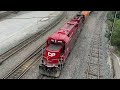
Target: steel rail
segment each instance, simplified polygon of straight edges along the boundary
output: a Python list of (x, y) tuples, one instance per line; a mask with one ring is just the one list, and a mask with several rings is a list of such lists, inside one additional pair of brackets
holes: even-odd
[(42, 55), (42, 51), (45, 47), (45, 44), (47, 43), (45, 43), (42, 45), (37, 49), (30, 55), (24, 60), (22, 61), (24, 62), (22, 62), (8, 73), (2, 78), (4, 79), (20, 79), (30, 68), (40, 60)]
[(27, 46), (31, 43), (36, 41), (38, 39), (45, 34), (50, 30), (64, 18), (66, 14), (66, 12), (63, 12), (54, 22), (49, 25), (39, 32), (25, 40), (12, 48), (0, 55), (0, 65), (9, 58), (14, 55), (19, 51), (26, 47)]

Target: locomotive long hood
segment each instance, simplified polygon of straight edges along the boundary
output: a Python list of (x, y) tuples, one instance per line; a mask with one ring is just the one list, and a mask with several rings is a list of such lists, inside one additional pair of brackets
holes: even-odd
[(51, 37), (51, 39), (58, 40), (62, 40), (67, 43), (68, 41), (69, 43), (69, 37), (66, 35), (59, 33), (55, 33), (57, 34), (53, 34)]

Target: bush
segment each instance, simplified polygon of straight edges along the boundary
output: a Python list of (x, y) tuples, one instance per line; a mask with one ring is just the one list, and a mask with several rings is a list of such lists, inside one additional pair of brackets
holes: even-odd
[(116, 54), (120, 56), (120, 47), (118, 47), (116, 53)]
[(108, 29), (111, 30), (112, 26), (112, 22), (109, 20), (106, 21), (106, 22), (108, 25)]
[(120, 11), (118, 11), (116, 16), (119, 20), (120, 18)]
[[(112, 33), (111, 44), (117, 48), (116, 52), (120, 57), (120, 11), (118, 11), (116, 17), (114, 28), (114, 29)], [(115, 12), (111, 11), (113, 12), (109, 12), (107, 16), (107, 20), (108, 28), (110, 30), (112, 29), (112, 25), (114, 18), (114, 16)], [(109, 38), (110, 38), (110, 33), (109, 32), (111, 31), (108, 31), (106, 33), (106, 37)]]
[(115, 11), (110, 11), (107, 15), (107, 19), (111, 21), (112, 23), (114, 19), (114, 17)]
[[(115, 11), (110, 11), (107, 15), (107, 19), (111, 21), (112, 22), (113, 22), (115, 13)], [(120, 19), (120, 11), (117, 11), (117, 13), (116, 18)]]
[(111, 38), (112, 45), (117, 46), (117, 47), (120, 46), (120, 19), (117, 19), (115, 23), (114, 32), (113, 30), (112, 36), (112, 40)]

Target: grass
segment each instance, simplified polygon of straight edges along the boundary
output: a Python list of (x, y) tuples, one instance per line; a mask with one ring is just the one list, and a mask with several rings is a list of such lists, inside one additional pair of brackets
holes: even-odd
[(120, 47), (118, 47), (116, 51), (116, 53), (120, 58)]
[[(112, 46), (118, 47), (117, 48), (115, 52), (120, 58), (120, 19), (118, 18), (116, 18), (115, 23), (114, 31), (112, 33), (112, 38), (111, 43), (112, 41)], [(108, 29), (111, 30), (112, 26), (112, 22), (109, 16), (109, 19), (107, 16), (108, 20), (107, 18), (106, 22), (108, 26)], [(110, 34), (108, 30), (106, 33), (106, 37), (109, 39), (110, 38)], [(108, 14), (109, 14), (109, 13), (108, 12)]]

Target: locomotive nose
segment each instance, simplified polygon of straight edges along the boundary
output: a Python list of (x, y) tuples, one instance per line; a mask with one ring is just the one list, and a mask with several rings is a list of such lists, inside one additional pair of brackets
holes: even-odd
[(48, 52), (48, 56), (51, 57), (57, 56), (56, 55), (56, 53), (54, 52)]
[(51, 51), (46, 50), (46, 59), (44, 60), (47, 65), (47, 66), (51, 66), (52, 65), (53, 67), (53, 63), (55, 67), (56, 66), (59, 64), (59, 60), (60, 54), (59, 52)]
[(47, 51), (46, 53), (48, 54), (46, 54), (48, 58), (47, 59), (47, 60), (52, 61), (58, 59), (60, 57), (60, 53), (58, 51), (54, 52), (56, 51)]

